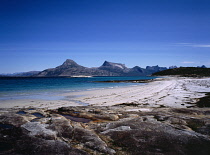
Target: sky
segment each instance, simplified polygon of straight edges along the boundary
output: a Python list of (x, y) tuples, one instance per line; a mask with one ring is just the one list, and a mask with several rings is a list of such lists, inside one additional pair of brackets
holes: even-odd
[(143, 68), (150, 66), (157, 65), (167, 67), (174, 65), (181, 66), (198, 66), (205, 65), (210, 68), (210, 0), (0, 0), (0, 73), (9, 73), (31, 71), (40, 71), (48, 68), (52, 68), (62, 64), (67, 59), (72, 59), (82, 66), (91, 67), (97, 67), (102, 65), (105, 60), (112, 62), (122, 63), (129, 67), (139, 66)]

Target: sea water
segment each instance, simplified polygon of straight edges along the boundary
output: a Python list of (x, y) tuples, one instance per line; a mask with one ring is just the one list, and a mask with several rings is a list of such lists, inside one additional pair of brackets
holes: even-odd
[(129, 83), (125, 82), (119, 83), (110, 83), (96, 82), (99, 81), (124, 80), (138, 80), (153, 79), (157, 77), (151, 77), (143, 76), (141, 77), (80, 77), (76, 78), (62, 77), (18, 77), (0, 78), (0, 102), (1, 100), (22, 99), (37, 99), (54, 100), (58, 100), (63, 99), (63, 96), (59, 94), (61, 94), (70, 92), (81, 91), (85, 91), (97, 89), (113, 88), (129, 86), (142, 85), (142, 83)]

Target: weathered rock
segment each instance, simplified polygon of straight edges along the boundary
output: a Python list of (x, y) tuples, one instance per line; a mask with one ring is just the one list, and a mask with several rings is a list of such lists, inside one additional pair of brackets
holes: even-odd
[(210, 124), (208, 124), (206, 125), (201, 127), (197, 129), (197, 132), (207, 135), (209, 135), (210, 137)]
[(148, 121), (144, 122), (137, 118), (130, 120), (126, 121), (114, 122), (100, 134), (108, 135), (114, 143), (114, 144), (126, 150), (130, 154), (159, 154), (206, 154), (210, 153), (210, 141), (208, 137), (194, 132), (193, 131), (181, 130), (172, 127), (163, 123), (157, 122), (156, 123)]
[(56, 136), (67, 138), (72, 139), (73, 134), (74, 130), (73, 132), (73, 126), (71, 126), (70, 122), (64, 119), (59, 119), (61, 120), (57, 119), (54, 119), (56, 120), (52, 120), (52, 124), (49, 124), (51, 125), (47, 128), (54, 129), (56, 132), (57, 130), (58, 135)]
[(94, 150), (96, 150), (103, 153), (110, 154), (114, 154), (115, 152), (114, 150), (109, 148), (105, 142), (101, 140), (101, 138), (93, 131), (88, 130), (80, 127), (75, 127), (74, 134), (74, 138), (79, 141), (83, 142), (85, 146)]
[(1, 123), (4, 124), (10, 124), (15, 126), (18, 127), (27, 122), (28, 122), (26, 118), (20, 115), (16, 114), (13, 112), (9, 113), (6, 113), (0, 116)]
[(46, 140), (38, 138), (23, 136), (16, 144), (16, 148), (15, 146), (16, 151), (15, 152), (19, 154), (27, 154), (25, 155), (31, 154), (35, 154), (33, 155), (39, 154), (43, 155), (50, 154), (64, 154), (68, 155), (75, 154), (81, 155), (85, 155), (89, 154), (85, 152), (84, 151), (73, 148), (65, 142), (56, 140)]
[(119, 119), (120, 118), (116, 115), (112, 114), (105, 114), (101, 115), (96, 115), (94, 116), (98, 119), (106, 120), (115, 121)]
[(47, 140), (55, 140), (56, 138), (56, 134), (57, 134), (56, 132), (46, 128), (50, 126), (47, 124), (42, 124), (39, 122), (29, 122), (24, 124), (21, 127), (27, 130), (28, 132), (29, 130), (29, 135), (31, 136), (40, 137)]
[[(0, 154), (10, 154), (27, 155), (29, 154), (34, 155), (38, 154), (42, 155), (49, 154), (72, 154), (85, 155), (89, 153), (87, 153), (81, 150), (74, 148), (70, 145), (65, 142), (58, 140), (49, 140), (49, 135), (47, 136), (42, 136), (46, 133), (42, 133), (40, 130), (41, 127), (39, 126), (34, 129), (30, 128), (33, 127), (28, 125), (25, 125), (27, 129), (26, 131), (25, 128), (15, 127), (15, 126), (8, 128), (1, 128), (0, 131)], [(28, 130), (32, 130), (33, 135), (32, 133), (31, 135), (31, 131), (28, 131)]]
[(171, 117), (167, 120), (170, 121), (171, 124), (176, 124), (183, 125), (187, 125), (187, 122), (181, 118), (180, 118)]
[[(0, 154), (16, 154), (20, 155), (25, 154), (74, 154), (79, 155), (92, 154), (96, 155), (109, 154), (124, 154), (128, 155), (151, 154), (151, 155), (156, 154), (162, 155), (169, 154), (193, 154), (206, 155), (210, 154), (210, 113), (210, 109), (206, 108), (177, 109), (169, 108), (155, 108), (145, 111), (135, 111), (135, 106), (118, 105), (120, 106), (106, 107), (94, 107), (90, 106), (82, 107), (68, 107), (57, 110), (35, 109), (31, 110), (27, 109), (11, 109), (0, 111)], [(87, 119), (87, 117), (93, 121), (88, 122), (78, 121), (79, 120)], [(75, 118), (70, 120), (68, 116), (74, 117)]]

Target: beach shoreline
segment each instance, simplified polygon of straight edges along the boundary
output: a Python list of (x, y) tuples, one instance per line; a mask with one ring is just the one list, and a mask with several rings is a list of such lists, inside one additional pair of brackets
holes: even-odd
[(147, 84), (143, 85), (129, 86), (125, 87), (102, 89), (98, 89), (94, 90), (73, 92), (61, 94), (61, 96), (65, 98), (61, 100), (52, 100), (30, 99), (4, 100), (0, 101), (0, 108), (30, 108), (28, 107), (41, 108), (56, 109), (60, 107), (75, 106), (82, 106), (86, 105), (93, 106), (110, 106), (122, 104), (135, 104), (141, 107), (163, 107), (184, 108), (194, 106), (197, 101), (201, 98), (205, 96), (205, 93), (210, 92), (210, 78), (194, 78), (172, 77), (168, 77), (164, 78), (158, 78)]

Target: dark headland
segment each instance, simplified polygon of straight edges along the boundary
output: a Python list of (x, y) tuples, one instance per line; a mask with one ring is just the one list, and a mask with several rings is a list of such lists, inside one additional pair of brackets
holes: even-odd
[(177, 68), (165, 70), (151, 74), (154, 76), (161, 76), (174, 75), (186, 77), (210, 77), (210, 68), (206, 68), (194, 67), (179, 67), (181, 68)]

